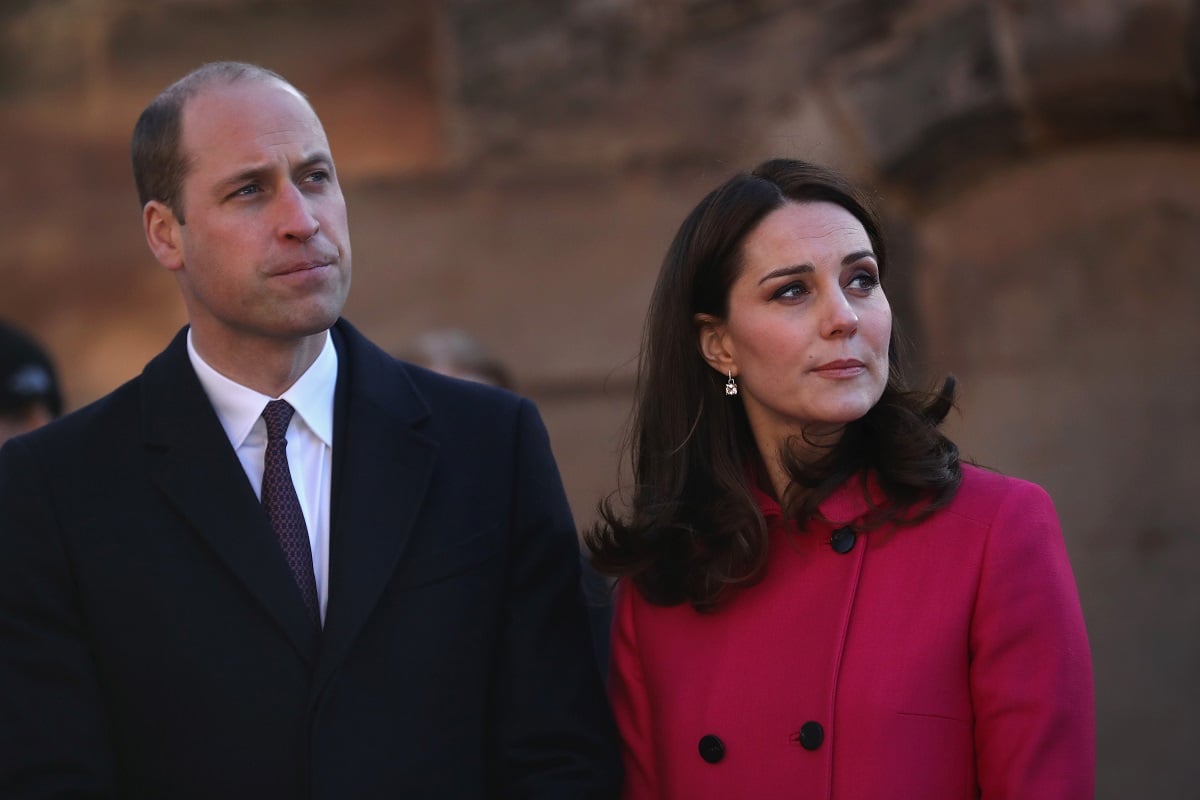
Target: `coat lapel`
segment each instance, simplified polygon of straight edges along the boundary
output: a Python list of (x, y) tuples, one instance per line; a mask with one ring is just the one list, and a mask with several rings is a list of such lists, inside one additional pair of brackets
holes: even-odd
[(265, 514), (222, 427), (187, 358), (185, 328), (162, 354), (148, 364), (143, 374), (144, 442), (148, 449), (151, 478), (186, 521), (244, 586), (248, 593), (285, 634), (303, 660), (315, 661), (319, 636), (307, 618), (300, 595)]
[(427, 407), (395, 360), (368, 342), (343, 320), (333, 330), (339, 356), (339, 377), (335, 400), (334, 459), (331, 512), (329, 597), (315, 687), (319, 688), (341, 661), (378, 602), (409, 541), (433, 471), (437, 445), (414, 428), (428, 413)]

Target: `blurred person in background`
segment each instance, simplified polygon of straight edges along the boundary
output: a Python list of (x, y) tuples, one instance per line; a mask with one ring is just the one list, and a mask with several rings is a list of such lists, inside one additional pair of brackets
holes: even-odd
[(593, 658), (579, 586), (577, 536), (543, 424), (533, 404), (508, 393), (405, 365), (375, 346), (340, 316), (351, 280), (351, 252), (345, 203), (324, 128), (304, 95), (279, 75), (254, 65), (224, 62), (202, 66), (166, 89), (142, 112), (131, 148), (145, 236), (155, 259), (177, 279), (189, 324), (136, 378), (98, 401), (0, 448), (0, 798), (124, 797), (210, 800), (422, 798), (609, 798), (619, 790), (621, 772), (615, 732)]
[(0, 445), (12, 437), (35, 429), (58, 417), (62, 411), (62, 399), (54, 364), (45, 350), (29, 334), (10, 324), (0, 321)]
[(624, 744), (627, 799), (640, 800), (819, 797), (841, 800), (1093, 797), (1095, 735), (1091, 660), (1079, 599), (1054, 506), (1041, 487), (960, 462), (957, 447), (938, 430), (953, 403), (953, 379), (932, 395), (909, 389), (886, 294), (889, 263), (881, 226), (862, 192), (828, 169), (800, 161), (773, 160), (716, 188), (686, 217), (668, 250), (651, 300), (641, 354), (632, 446), (633, 486), (628, 509), (602, 503), (603, 521), (587, 536), (598, 569), (618, 577), (610, 693)]
[(513, 391), (514, 385), (508, 369), (498, 360), (476, 339), (464, 330), (456, 328), (439, 328), (422, 332), (415, 337), (409, 346), (400, 353), (400, 357), (445, 375), (475, 381)]

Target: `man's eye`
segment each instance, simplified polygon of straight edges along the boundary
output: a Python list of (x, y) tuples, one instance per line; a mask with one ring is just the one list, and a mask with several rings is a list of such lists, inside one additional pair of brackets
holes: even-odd
[(260, 191), (260, 187), (256, 184), (249, 184), (235, 190), (232, 194), (232, 196), (246, 196), (258, 193)]

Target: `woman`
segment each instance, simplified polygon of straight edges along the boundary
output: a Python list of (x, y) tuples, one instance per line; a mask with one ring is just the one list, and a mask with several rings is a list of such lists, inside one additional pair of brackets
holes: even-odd
[(597, 568), (620, 578), (612, 639), (611, 696), (625, 748), (626, 798), (1027, 798), (1091, 798), (1094, 779), (1094, 720), (1090, 656), (1078, 597), (1053, 505), (1040, 487), (960, 463), (956, 446), (937, 430), (954, 401), (952, 378), (934, 396), (910, 391), (904, 383), (886, 294), (887, 256), (879, 222), (862, 195), (837, 174), (806, 162), (775, 160), (733, 178), (704, 198), (684, 221), (665, 259), (648, 313), (631, 444), (635, 489), (627, 514), (604, 502), (601, 523), (588, 534)]

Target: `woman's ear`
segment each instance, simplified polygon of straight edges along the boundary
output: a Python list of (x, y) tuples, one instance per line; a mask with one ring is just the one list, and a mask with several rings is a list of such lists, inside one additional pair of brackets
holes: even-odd
[(151, 200), (145, 204), (143, 211), (144, 230), (148, 245), (156, 258), (163, 266), (172, 271), (180, 269), (183, 265), (183, 256), (179, 233), (180, 224), (170, 207), (158, 200)]
[(722, 375), (737, 375), (736, 359), (729, 340), (726, 323), (721, 319), (710, 314), (696, 313), (693, 318), (697, 330), (699, 350), (702, 356), (712, 368)]

